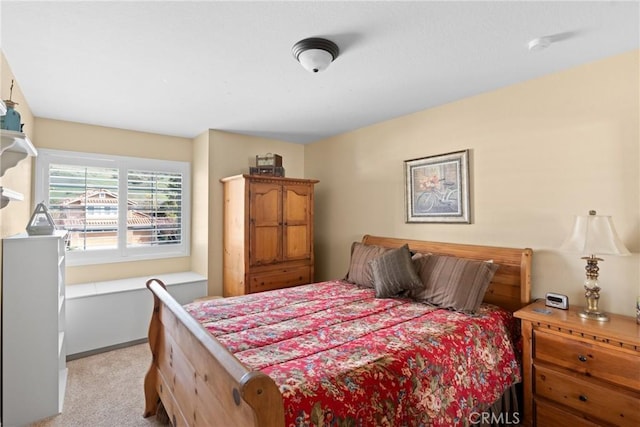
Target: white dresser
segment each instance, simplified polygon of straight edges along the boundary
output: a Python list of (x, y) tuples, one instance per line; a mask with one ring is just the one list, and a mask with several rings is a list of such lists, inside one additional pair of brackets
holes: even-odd
[(7, 427), (21, 426), (61, 412), (63, 403), (67, 374), (65, 344), (65, 231), (57, 231), (51, 236), (30, 236), (25, 233), (3, 239), (2, 322), (2, 426)]

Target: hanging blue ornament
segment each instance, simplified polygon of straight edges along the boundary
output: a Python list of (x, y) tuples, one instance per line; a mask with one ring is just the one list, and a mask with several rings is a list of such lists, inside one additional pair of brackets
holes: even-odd
[(7, 112), (4, 116), (0, 117), (0, 128), (5, 130), (9, 130), (21, 132), (22, 131), (21, 118), (20, 113), (13, 108), (18, 103), (11, 101), (14, 82), (12, 79), (10, 90), (10, 95), (9, 99), (4, 101), (7, 108)]
[(0, 118), (0, 128), (6, 130), (21, 131), (21, 117), (18, 111), (15, 110), (14, 107), (17, 103), (15, 103), (9, 100), (5, 100), (7, 111), (5, 115)]

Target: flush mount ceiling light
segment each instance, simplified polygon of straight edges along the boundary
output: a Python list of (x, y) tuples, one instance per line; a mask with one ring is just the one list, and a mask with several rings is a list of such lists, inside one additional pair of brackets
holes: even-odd
[(545, 36), (539, 37), (533, 39), (528, 42), (528, 50), (532, 52), (536, 52), (541, 51), (549, 47), (551, 44), (561, 42), (575, 37), (581, 35), (584, 31), (579, 30), (575, 31), (568, 31), (560, 33), (550, 34)]
[(329, 40), (321, 38), (308, 38), (295, 43), (292, 49), (292, 54), (306, 70), (316, 73), (325, 70), (330, 64), (334, 60), (338, 57), (339, 49), (336, 44)]
[(538, 37), (540, 38), (535, 38), (533, 39), (528, 43), (528, 47), (529, 51), (534, 52), (543, 50), (550, 46), (553, 40), (549, 37)]

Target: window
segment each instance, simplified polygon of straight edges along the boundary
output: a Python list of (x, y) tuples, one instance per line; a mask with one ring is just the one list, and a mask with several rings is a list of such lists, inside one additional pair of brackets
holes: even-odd
[(180, 162), (40, 149), (36, 162), (36, 200), (44, 200), (58, 228), (69, 230), (66, 244), (69, 265), (94, 264), (182, 256), (189, 256), (189, 163)]

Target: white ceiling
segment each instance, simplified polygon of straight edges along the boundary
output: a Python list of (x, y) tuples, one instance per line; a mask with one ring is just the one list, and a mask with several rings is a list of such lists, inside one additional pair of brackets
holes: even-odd
[[(1, 1), (1, 46), (35, 116), (192, 138), (210, 128), (295, 142), (305, 143), (454, 101), (640, 47), (639, 1), (536, 2), (380, 1), (319, 2), (113, 1)], [(291, 55), (292, 44), (306, 37), (327, 37), (339, 45), (341, 54), (324, 73), (307, 73)], [(529, 52), (526, 45), (533, 37), (552, 36), (557, 41), (544, 51)]]

